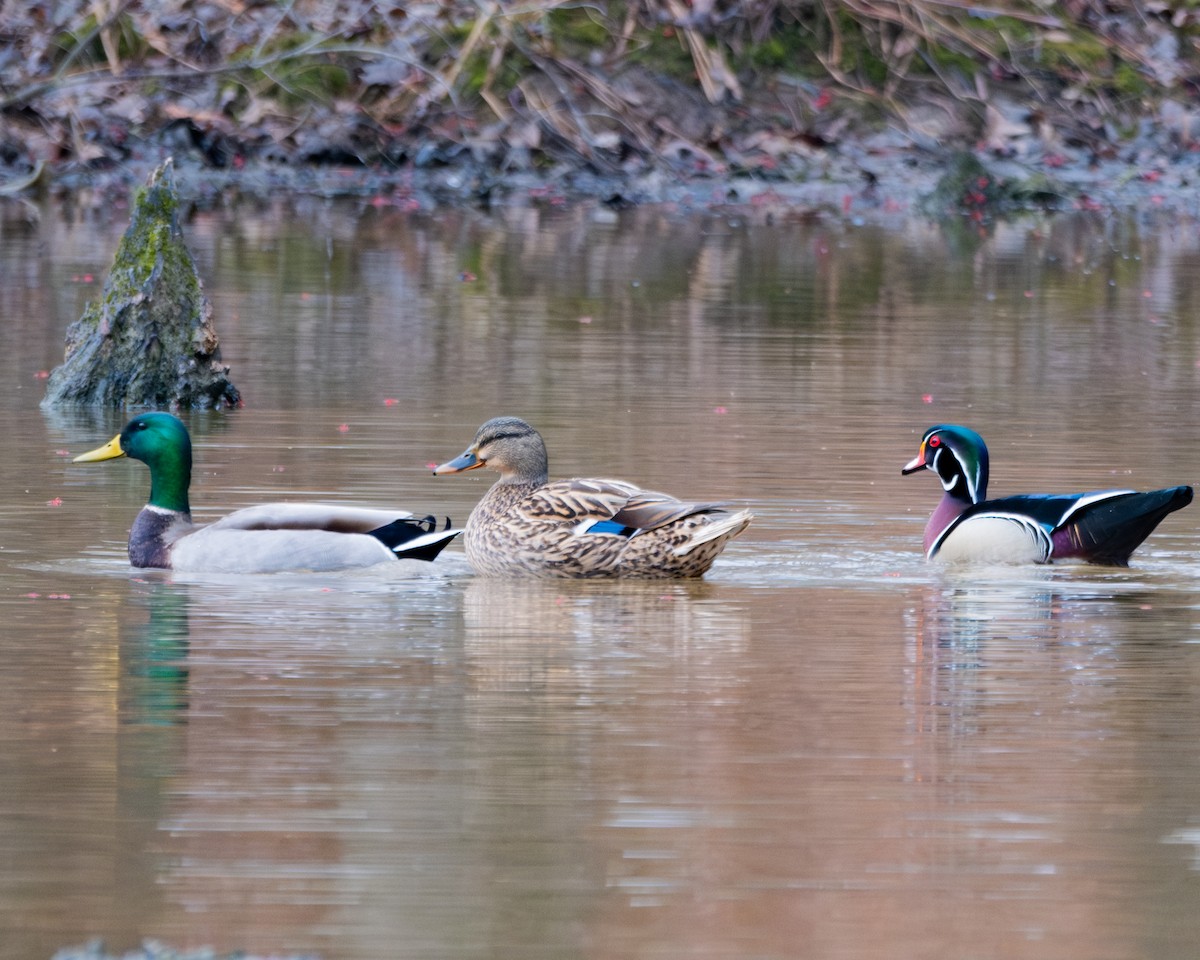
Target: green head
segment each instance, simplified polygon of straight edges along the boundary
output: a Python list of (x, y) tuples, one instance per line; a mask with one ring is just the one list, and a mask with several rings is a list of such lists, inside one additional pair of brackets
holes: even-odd
[(127, 456), (145, 463), (151, 472), (151, 490), (148, 505), (165, 509), (190, 513), (188, 494), (192, 464), (190, 436), (184, 424), (171, 414), (155, 412), (140, 415), (129, 422), (116, 437), (103, 446), (76, 457), (73, 462), (92, 462)]

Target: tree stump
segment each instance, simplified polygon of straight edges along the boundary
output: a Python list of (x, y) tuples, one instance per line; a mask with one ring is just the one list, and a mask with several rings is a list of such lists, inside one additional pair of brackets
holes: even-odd
[(219, 340), (212, 321), (212, 309), (178, 223), (178, 201), (170, 159), (153, 172), (147, 185), (136, 192), (131, 222), (119, 245), (100, 300), (92, 302), (66, 332), (64, 363), (51, 372), (42, 406), (148, 407), (157, 409), (234, 407), (240, 404), (240, 394), (228, 377), (229, 368), (220, 362)]

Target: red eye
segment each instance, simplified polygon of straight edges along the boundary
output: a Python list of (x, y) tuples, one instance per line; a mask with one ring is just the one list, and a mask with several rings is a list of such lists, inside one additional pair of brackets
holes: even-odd
[(935, 435), (927, 441), (929, 447), (935, 448), (940, 446), (941, 441), (939, 437)]

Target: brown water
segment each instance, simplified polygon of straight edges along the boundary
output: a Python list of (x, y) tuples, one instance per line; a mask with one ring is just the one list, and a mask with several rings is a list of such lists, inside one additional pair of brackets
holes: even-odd
[(285, 206), (199, 212), (187, 228), (246, 409), (188, 418), (197, 442), (196, 513), (284, 497), (332, 499), (466, 516), (488, 477), (432, 478), (428, 466), (460, 452), (486, 417), (522, 414), (547, 435), (555, 474), (614, 475), (684, 495), (749, 504), (759, 519), (700, 583), (511, 583), (474, 580), (456, 547), (418, 580), (392, 572), (228, 578), (130, 572), (123, 538), (148, 489), (139, 463), (69, 464), (120, 428), (121, 414), (42, 414), (39, 372), (58, 362), (64, 327), (100, 289), (125, 213), (0, 207), (0, 421), (7, 449), (0, 473), (0, 957), (39, 958), (97, 935), (116, 951), (153, 936), (174, 944), (364, 960), (460, 958), (1021, 958), (1111, 960), (1194, 958), (1200, 931), (1200, 647), (1196, 507), (1168, 519), (1127, 570), (1060, 568), (943, 572), (920, 558), (921, 529), (940, 492), (932, 476), (899, 477), (928, 424), (966, 421), (992, 444), (993, 493), (1159, 485), (1200, 480), (1200, 292), (1196, 225), (1119, 226), (1081, 217), (1004, 228), (988, 238), (951, 237), (925, 225), (881, 229), (651, 210), (542, 209), (426, 215), (304, 199)]

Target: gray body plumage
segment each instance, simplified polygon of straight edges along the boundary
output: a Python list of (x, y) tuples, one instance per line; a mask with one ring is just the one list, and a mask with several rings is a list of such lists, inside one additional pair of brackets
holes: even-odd
[(142, 509), (130, 532), (129, 555), (132, 566), (168, 568), (186, 572), (265, 573), (302, 570), (329, 571), (366, 567), (397, 561), (394, 552), (367, 531), (411, 515), (399, 512), (336, 505), (272, 503), (241, 509), (205, 526), (193, 524), (189, 515), (150, 506)]

